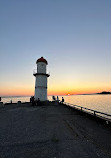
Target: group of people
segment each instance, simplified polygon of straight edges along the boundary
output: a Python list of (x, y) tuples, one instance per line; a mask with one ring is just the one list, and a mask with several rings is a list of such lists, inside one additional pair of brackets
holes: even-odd
[(32, 106), (40, 105), (40, 99), (38, 98), (36, 102), (34, 97), (33, 95), (30, 99), (30, 101), (32, 104)]
[[(54, 96), (52, 96), (53, 101), (56, 101), (60, 102), (58, 101), (60, 101), (58, 96), (57, 95), (57, 100), (56, 99), (56, 97)], [(62, 102), (61, 100), (62, 104), (64, 102), (64, 98), (62, 96)]]
[[(31, 95), (30, 99), (30, 103), (32, 103), (32, 106), (40, 105), (41, 103), (39, 97), (36, 101), (33, 95), (32, 97)], [(58, 96), (57, 95), (57, 100), (55, 96), (52, 96), (53, 101), (58, 101), (59, 102), (60, 101)], [(62, 96), (62, 100), (61, 103), (64, 103), (64, 98)]]

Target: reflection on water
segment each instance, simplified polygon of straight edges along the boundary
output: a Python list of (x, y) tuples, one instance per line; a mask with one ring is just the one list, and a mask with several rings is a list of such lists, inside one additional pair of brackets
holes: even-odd
[[(92, 109), (103, 112), (111, 114), (111, 95), (73, 95), (71, 96), (63, 96), (65, 100), (65, 102), (71, 103), (77, 105), (78, 105)], [(23, 102), (28, 102), (30, 101), (30, 97), (5, 97), (7, 98), (2, 98), (2, 102), (7, 103), (7, 102), (11, 102), (11, 99), (13, 103), (20, 101)], [(52, 100), (52, 96), (48, 96), (48, 98), (51, 102)], [(62, 100), (62, 96), (59, 96), (59, 99)]]
[[(106, 113), (111, 114), (111, 95), (71, 95), (73, 96), (69, 95), (71, 96), (63, 96), (65, 100), (65, 102), (67, 102), (73, 104), (82, 106), (88, 108), (102, 112)], [(62, 96), (59, 96), (59, 99), (62, 100)], [(51, 101), (51, 96), (50, 99)]]
[(78, 105), (92, 109), (103, 112), (111, 114), (111, 95), (73, 95), (75, 96), (71, 96), (65, 97), (66, 102), (67, 102)]

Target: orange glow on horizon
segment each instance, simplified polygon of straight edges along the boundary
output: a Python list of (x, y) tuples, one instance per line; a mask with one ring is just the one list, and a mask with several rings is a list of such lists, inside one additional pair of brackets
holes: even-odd
[(70, 89), (63, 89), (59, 90), (61, 89), (56, 90), (58, 89), (53, 90), (49, 90), (48, 93), (48, 95), (72, 95), (83, 94), (87, 94), (98, 93), (104, 91), (110, 91), (109, 88), (105, 88), (101, 87), (99, 88), (93, 87), (95, 88), (89, 87), (91, 88), (79, 88), (68, 90)]
[(34, 90), (29, 88), (22, 88), (24, 89), (20, 88), (21, 89), (17, 88), (18, 89), (12, 88), (13, 89), (8, 88), (7, 90), (2, 90), (2, 93), (0, 93), (0, 96), (33, 96), (34, 94)]
[[(61, 90), (48, 91), (48, 95), (72, 95), (83, 94), (87, 94), (96, 93), (104, 91), (104, 89), (95, 89), (97, 88), (93, 89), (87, 90), (89, 89), (85, 90), (87, 89), (82, 89), (71, 91), (66, 91), (68, 90), (64, 91), (66, 90), (62, 91), (63, 90), (59, 91)], [(16, 91), (15, 90), (15, 89), (10, 90), (12, 91), (8, 90), (10, 91), (2, 91), (2, 93), (0, 93), (0, 96), (33, 96), (34, 94), (34, 90), (30, 89), (20, 89)], [(105, 91), (108, 91), (106, 88)]]
[[(84, 85), (84, 87), (80, 86), (82, 87), (77, 87), (73, 88), (73, 87), (70, 88), (66, 86), (67, 87), (63, 86), (58, 86), (58, 87), (56, 86), (52, 88), (51, 89), (49, 85), (48, 94), (49, 95), (70, 95), (85, 94), (98, 93), (104, 91), (110, 91), (108, 87), (104, 88), (105, 87), (87, 87), (89, 86), (85, 87)], [(1, 88), (1, 91), (0, 96), (33, 96), (34, 94), (35, 89), (34, 89), (33, 85), (32, 87), (23, 86), (25, 87), (18, 87), (14, 88), (16, 87), (6, 88), (8, 89), (4, 88)]]

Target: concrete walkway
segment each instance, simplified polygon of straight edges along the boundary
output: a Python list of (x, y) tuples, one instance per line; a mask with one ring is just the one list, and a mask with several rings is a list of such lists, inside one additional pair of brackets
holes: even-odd
[(111, 129), (101, 123), (86, 117), (74, 110), (62, 105), (57, 105), (51, 104), (42, 106), (34, 107), (27, 105), (16, 107), (16, 105), (10, 106), (10, 108), (4, 108), (0, 109), (0, 158), (111, 158)]

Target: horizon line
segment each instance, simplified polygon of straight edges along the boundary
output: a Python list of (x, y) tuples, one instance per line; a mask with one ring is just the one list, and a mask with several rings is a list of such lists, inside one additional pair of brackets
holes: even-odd
[[(78, 95), (86, 95), (97, 94), (101, 92), (97, 92), (95, 93), (86, 93), (72, 94), (68, 94), (58, 95), (60, 94), (56, 95), (52, 94), (50, 95), (46, 95), (49, 96), (65, 96)], [(2, 98), (9, 97), (30, 97), (35, 95), (1, 95), (0, 97)]]

